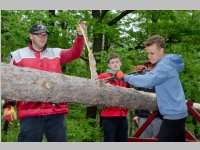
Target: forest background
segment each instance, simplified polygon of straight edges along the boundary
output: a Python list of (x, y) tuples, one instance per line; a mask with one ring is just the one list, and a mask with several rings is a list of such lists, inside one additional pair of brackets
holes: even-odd
[[(97, 65), (97, 69), (98, 75), (107, 69), (107, 57), (113, 53), (118, 53), (121, 57), (123, 65), (122, 66), (122, 71), (128, 73), (133, 71), (134, 66), (142, 64), (147, 60), (146, 54), (144, 48), (143, 43), (150, 35), (158, 34), (164, 37), (167, 44), (166, 49), (166, 53), (181, 54), (183, 57), (185, 65), (184, 69), (180, 74), (181, 81), (185, 92), (186, 98), (196, 102), (200, 103), (200, 30), (200, 10), (1, 10), (1, 61), (5, 63), (9, 63), (9, 53), (19, 48), (25, 47), (29, 44), (28, 31), (31, 25), (37, 23), (42, 23), (46, 25), (51, 33), (48, 39), (48, 47), (71, 48), (74, 39), (76, 35), (76, 26), (79, 21), (85, 20), (88, 24), (88, 36), (90, 43), (90, 45), (93, 50)], [(98, 107), (96, 119), (86, 117), (87, 105), (75, 104), (69, 104), (69, 114), (66, 116), (68, 141), (78, 142), (89, 141), (93, 142), (102, 140), (103, 133), (101, 128), (99, 125), (99, 114), (102, 107)], [(84, 51), (80, 59), (65, 65), (62, 68), (64, 74), (87, 78), (90, 78), (89, 62), (86, 45)], [(19, 130), (19, 120), (16, 120), (9, 126), (7, 134), (2, 130), (1, 140), (3, 142), (10, 142), (17, 141), (17, 137)], [(199, 123), (196, 123), (192, 117), (188, 117), (187, 122), (187, 128), (198, 138), (200, 138), (200, 127)], [(129, 110), (129, 136), (132, 136), (137, 129), (132, 122), (132, 117), (134, 114), (134, 110)], [(1, 122), (2, 129), (5, 123), (2, 117)]]

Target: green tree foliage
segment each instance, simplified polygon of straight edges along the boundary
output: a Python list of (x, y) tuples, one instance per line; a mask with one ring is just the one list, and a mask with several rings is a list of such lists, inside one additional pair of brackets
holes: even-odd
[[(28, 31), (31, 25), (35, 23), (44, 23), (48, 28), (51, 34), (48, 39), (48, 46), (51, 47), (70, 48), (76, 35), (76, 26), (79, 21), (86, 20), (88, 24), (88, 38), (91, 43), (91, 47), (94, 51), (94, 55), (97, 63), (97, 69), (98, 73), (104, 72), (107, 68), (107, 59), (110, 54), (115, 53), (120, 54), (123, 64), (122, 71), (127, 73), (132, 72), (135, 65), (143, 64), (147, 59), (143, 44), (144, 41), (150, 36), (154, 34), (159, 34), (166, 39), (166, 53), (182, 54), (185, 65), (184, 69), (180, 75), (185, 93), (187, 99), (192, 99), (200, 103), (200, 34), (200, 10), (186, 10), (182, 11), (172, 10), (1, 10), (1, 57), (3, 62), (8, 62), (9, 53), (19, 48), (26, 47), (29, 42), (28, 35), (29, 37)], [(79, 105), (70, 105), (70, 113), (66, 117), (68, 128), (68, 141), (102, 141), (102, 132), (98, 125), (98, 120), (85, 119), (85, 106)], [(63, 66), (63, 73), (81, 77), (90, 78), (90, 74), (87, 48), (85, 47), (81, 58), (73, 62), (67, 64)], [(12, 132), (18, 132), (18, 120), (13, 124), (13, 128)], [(17, 134), (14, 139), (8, 139), (3, 133), (2, 141), (16, 141)], [(189, 118), (186, 125), (192, 130), (194, 129), (191, 124), (192, 120)]]

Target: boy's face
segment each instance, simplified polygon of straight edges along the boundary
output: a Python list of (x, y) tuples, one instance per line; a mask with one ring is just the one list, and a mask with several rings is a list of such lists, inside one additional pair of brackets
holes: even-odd
[(120, 71), (121, 63), (120, 59), (118, 58), (114, 58), (110, 60), (108, 65), (112, 71), (116, 72)]
[(149, 61), (153, 64), (156, 64), (164, 55), (164, 50), (165, 49), (161, 48), (155, 44), (153, 44), (153, 45), (145, 47)]

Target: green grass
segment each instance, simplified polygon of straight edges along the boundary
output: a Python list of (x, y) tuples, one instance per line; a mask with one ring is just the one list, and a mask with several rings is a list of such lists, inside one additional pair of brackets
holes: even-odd
[[(103, 135), (102, 130), (99, 125), (99, 120), (98, 116), (97, 119), (87, 119), (86, 116), (86, 106), (82, 105), (69, 105), (69, 114), (65, 115), (65, 118), (67, 126), (67, 133), (68, 141), (71, 142), (98, 142), (102, 141), (102, 139)], [(2, 130), (1, 141), (4, 142), (17, 142), (18, 135), (19, 131), (19, 120), (15, 120), (12, 124), (9, 125), (7, 134)], [(1, 124), (1, 128), (3, 129), (3, 126), (5, 122), (2, 118)], [(45, 142), (47, 141), (45, 136), (44, 135), (43, 142)]]
[[(99, 117), (98, 115), (96, 119), (90, 119), (86, 118), (86, 106), (84, 105), (79, 104), (79, 105), (70, 104), (69, 107), (69, 114), (65, 115), (65, 119), (67, 124), (67, 132), (68, 142), (102, 142), (103, 140), (103, 133), (102, 129), (99, 124)], [(2, 130), (1, 141), (4, 142), (17, 142), (17, 139), (19, 131), (19, 122), (20, 121), (16, 120), (11, 124), (10, 123), (7, 134)], [(190, 115), (187, 119), (186, 124), (186, 128), (194, 135), (196, 135), (196, 138), (200, 139), (200, 124), (198, 121), (194, 126), (195, 123), (192, 117)], [(129, 121), (129, 136), (133, 136), (133, 135), (137, 129), (131, 122), (133, 114), (133, 112), (129, 111), (128, 119)], [(2, 118), (1, 122), (1, 126), (3, 130), (4, 121)], [(47, 141), (45, 136), (44, 135), (43, 142)], [(98, 114), (99, 113), (101, 109), (99, 107), (97, 113)]]

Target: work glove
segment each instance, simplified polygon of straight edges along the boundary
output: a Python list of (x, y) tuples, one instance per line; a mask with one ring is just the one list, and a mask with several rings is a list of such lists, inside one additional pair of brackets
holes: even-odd
[(115, 74), (115, 78), (122, 80), (124, 79), (125, 74), (121, 71), (120, 71)]
[(139, 65), (134, 67), (134, 71), (142, 74), (146, 72), (144, 71), (148, 68), (147, 67), (143, 65)]
[(3, 114), (4, 120), (8, 122), (10, 125), (13, 121), (13, 120), (17, 119), (17, 116), (13, 106), (6, 106), (8, 107), (4, 108)]
[[(82, 27), (85, 32), (87, 34), (87, 24), (86, 21), (82, 21), (80, 23), (79, 22), (76, 29), (76, 31), (78, 35), (83, 35), (82, 31), (81, 31), (81, 27)], [(82, 26), (80, 27), (80, 26)]]
[(139, 116), (134, 116), (133, 119), (133, 124), (137, 127), (139, 127)]

